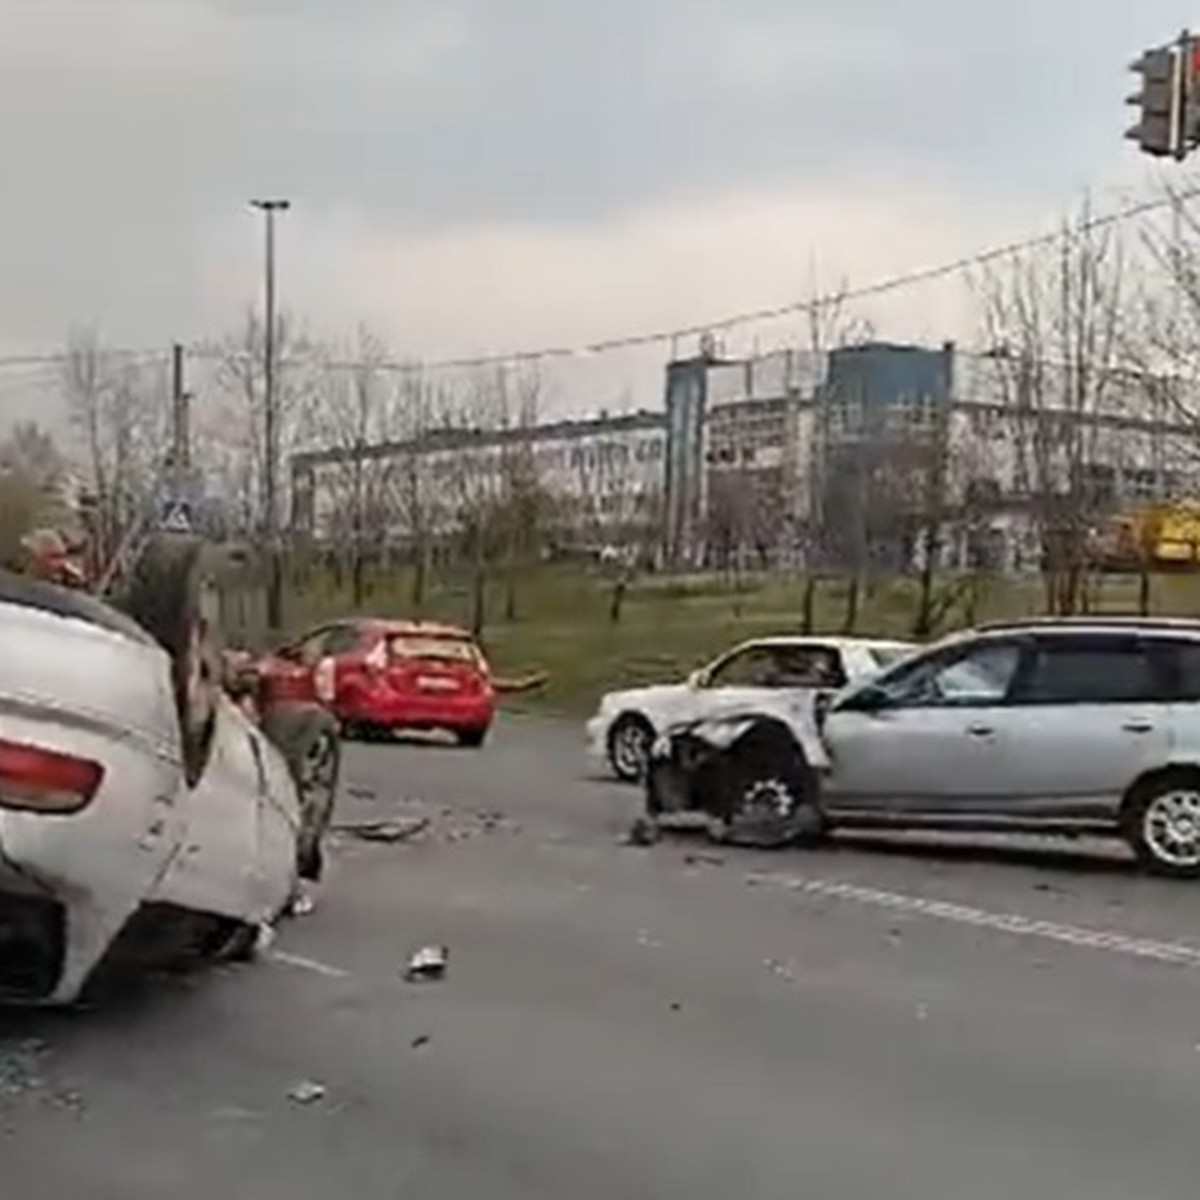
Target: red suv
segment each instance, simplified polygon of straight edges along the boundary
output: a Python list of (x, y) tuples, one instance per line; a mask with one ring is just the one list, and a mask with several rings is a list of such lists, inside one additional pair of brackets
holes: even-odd
[(454, 626), (423, 622), (356, 619), (322, 625), (269, 657), (261, 667), (271, 699), (314, 700), (333, 710), (349, 736), (368, 738), (404, 730), (444, 730), (454, 735), (462, 746), (482, 747), (495, 714), (495, 695), (486, 658), (469, 632)]

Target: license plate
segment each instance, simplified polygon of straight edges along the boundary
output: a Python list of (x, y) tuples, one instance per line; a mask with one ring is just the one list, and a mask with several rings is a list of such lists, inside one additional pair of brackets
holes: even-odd
[(418, 686), (421, 690), (433, 692), (450, 692), (460, 690), (460, 685), (457, 680), (440, 677), (420, 676), (417, 681)]

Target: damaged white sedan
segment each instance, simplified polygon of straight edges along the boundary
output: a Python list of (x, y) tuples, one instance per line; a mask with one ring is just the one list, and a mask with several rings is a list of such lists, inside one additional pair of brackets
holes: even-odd
[(201, 568), (204, 548), (185, 539), (150, 548), (120, 611), (88, 595), (0, 572), (0, 1002), (62, 1005), (74, 1001), (107, 966), (243, 957), (252, 951), (261, 928), (285, 913), (302, 880), (320, 874), (320, 839), (331, 818), (339, 755), (336, 721), (315, 706), (290, 706), (254, 719), (227, 686), (214, 636), (214, 611)]

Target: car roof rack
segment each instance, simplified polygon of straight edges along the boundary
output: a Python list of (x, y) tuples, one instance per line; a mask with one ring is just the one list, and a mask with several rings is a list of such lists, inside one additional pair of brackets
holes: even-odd
[(997, 632), (1024, 629), (1053, 628), (1122, 628), (1154, 630), (1200, 632), (1200, 618), (1142, 616), (1123, 614), (1093, 614), (1095, 615), (1066, 617), (1042, 616), (1013, 620), (989, 622), (977, 626), (978, 632)]

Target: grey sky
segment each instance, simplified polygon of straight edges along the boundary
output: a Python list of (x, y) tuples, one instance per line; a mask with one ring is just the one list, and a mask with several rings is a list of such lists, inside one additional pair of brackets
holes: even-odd
[[(97, 320), (113, 340), (142, 346), (207, 335), (235, 322), (257, 286), (259, 231), (244, 205), (251, 194), (287, 193), (298, 205), (281, 237), (289, 299), (319, 329), (344, 330), (363, 317), (405, 352), (442, 354), (605, 334), (779, 300), (797, 291), (795, 262), (775, 272), (771, 244), (841, 275), (905, 268), (1020, 230), (1069, 204), (1084, 186), (1140, 179), (1145, 169), (1122, 139), (1131, 54), (1178, 31), (1180, 8), (1163, 0), (1011, 0), (1004, 5), (912, 0), (390, 0), (0, 0), (0, 349), (55, 348), (72, 320)], [(895, 212), (908, 223), (887, 233)]]

